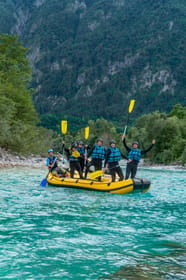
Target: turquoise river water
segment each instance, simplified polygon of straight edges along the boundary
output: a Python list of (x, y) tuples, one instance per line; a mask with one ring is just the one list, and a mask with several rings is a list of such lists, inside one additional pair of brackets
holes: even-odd
[(24, 168), (0, 169), (0, 199), (1, 203), (0, 214), (0, 279), (41, 280), (69, 279), (78, 280), (119, 280), (124, 279), (151, 280), (168, 279), (166, 280), (186, 279), (186, 223), (185, 214), (186, 192), (186, 171), (178, 170), (139, 169), (138, 176), (151, 179), (152, 183), (151, 189), (146, 193), (120, 195), (50, 187), (43, 188), (38, 185), (46, 174), (46, 170)]

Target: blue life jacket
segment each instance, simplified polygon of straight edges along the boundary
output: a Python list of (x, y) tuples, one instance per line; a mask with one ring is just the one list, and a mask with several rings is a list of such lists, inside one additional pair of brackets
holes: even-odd
[(78, 147), (77, 150), (79, 151), (80, 155), (80, 156), (84, 158), (85, 152), (85, 148), (83, 147)]
[(111, 152), (109, 155), (108, 162), (113, 163), (111, 162), (116, 162), (120, 161), (121, 157), (121, 153), (119, 149), (119, 148), (114, 147), (116, 148), (110, 147), (108, 150), (112, 151)]
[[(46, 165), (49, 166), (47, 165), (52, 165), (54, 163), (54, 166), (51, 168), (53, 169), (57, 167), (58, 166), (57, 163), (57, 157), (55, 156), (51, 157), (53, 158), (49, 157), (47, 158)], [(55, 163), (53, 162), (55, 161)]]
[(134, 160), (139, 162), (141, 158), (141, 151), (142, 150), (138, 149), (131, 148), (131, 149), (128, 155), (128, 159)]
[(91, 155), (92, 159), (99, 159), (104, 160), (105, 156), (105, 148), (102, 146), (95, 145), (93, 151)]

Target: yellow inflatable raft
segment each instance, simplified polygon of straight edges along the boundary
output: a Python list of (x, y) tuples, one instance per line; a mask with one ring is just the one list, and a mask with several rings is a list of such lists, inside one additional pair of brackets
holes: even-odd
[(139, 178), (124, 180), (123, 181), (111, 182), (111, 179), (107, 177), (102, 177), (101, 182), (96, 180), (86, 179), (70, 178), (68, 177), (64, 178), (60, 178), (55, 176), (51, 173), (50, 172), (47, 178), (48, 185), (59, 187), (70, 188), (87, 190), (105, 192), (120, 194), (126, 194), (132, 192), (146, 192), (150, 187), (150, 181), (146, 179), (139, 179)]

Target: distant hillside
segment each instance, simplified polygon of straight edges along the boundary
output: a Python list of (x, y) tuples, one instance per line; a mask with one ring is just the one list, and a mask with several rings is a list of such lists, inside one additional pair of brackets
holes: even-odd
[(30, 0), (26, 1), (18, 0), (0, 1), (0, 9), (1, 13), (0, 20), (0, 32), (9, 32), (19, 34), (26, 45), (30, 50), (28, 55), (33, 69), (33, 85), (36, 89), (34, 100), (37, 110), (42, 116), (46, 114), (49, 118), (56, 114), (60, 116), (71, 116), (85, 120), (100, 117), (119, 122), (125, 119), (129, 100), (134, 97), (137, 101), (134, 112), (134, 117), (154, 110), (169, 111), (174, 104), (179, 103), (186, 105), (185, 93), (186, 79), (186, 0), (180, 0), (94, 0)]

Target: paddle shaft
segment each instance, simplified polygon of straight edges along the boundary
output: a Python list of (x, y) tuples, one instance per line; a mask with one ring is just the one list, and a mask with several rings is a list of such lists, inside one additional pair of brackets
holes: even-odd
[(129, 116), (131, 112), (132, 113), (134, 107), (135, 101), (133, 98), (131, 101), (130, 99), (130, 103), (128, 109), (127, 120), (124, 130), (124, 134), (126, 134), (128, 124), (129, 120)]
[(124, 134), (126, 134), (128, 124), (129, 120), (129, 114), (128, 112), (127, 120), (124, 130)]
[(49, 168), (49, 171), (46, 177), (47, 178), (49, 174), (52, 170), (52, 169), (54, 166), (57, 160), (57, 155), (56, 158), (54, 160), (54, 162), (53, 162), (51, 167), (47, 167)]
[[(85, 140), (87, 140), (89, 136), (90, 131), (89, 126), (85, 128), (84, 136)], [(86, 172), (87, 158), (88, 150), (86, 146), (85, 148), (85, 156), (84, 154), (85, 157), (84, 162), (85, 172)]]
[[(65, 145), (64, 147), (65, 144), (62, 144), (62, 151), (63, 163), (64, 165), (64, 155)], [(63, 137), (63, 142), (65, 143), (65, 133)]]
[(51, 170), (53, 167), (57, 159), (57, 157), (56, 157), (51, 167), (50, 167), (48, 172), (44, 179), (41, 181), (40, 186), (46, 186), (47, 182), (47, 180), (48, 176), (51, 171)]
[[(67, 121), (66, 120), (62, 120), (61, 123), (61, 130), (63, 137), (63, 141), (65, 144), (65, 135), (67, 132)], [(63, 159), (64, 159), (64, 145), (63, 147)], [(63, 164), (64, 164), (64, 160), (63, 160)]]

